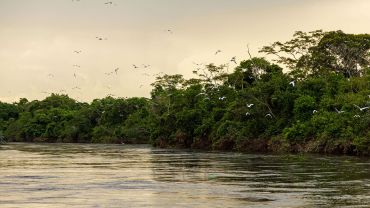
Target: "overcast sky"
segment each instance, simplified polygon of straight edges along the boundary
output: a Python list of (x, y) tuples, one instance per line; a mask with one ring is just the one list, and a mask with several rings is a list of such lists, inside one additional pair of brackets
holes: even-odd
[[(50, 92), (65, 92), (75, 99), (86, 101), (112, 94), (121, 97), (144, 96), (149, 98), (152, 83), (155, 79), (146, 75), (161, 72), (172, 74), (180, 73), (189, 76), (195, 67), (193, 62), (201, 62), (221, 64), (226, 63), (235, 55), (239, 62), (247, 57), (247, 47), (248, 43), (254, 56), (263, 56), (256, 53), (261, 47), (277, 40), (288, 40), (296, 30), (310, 31), (318, 29), (331, 30), (342, 30), (348, 33), (370, 33), (370, 0), (364, 0), (113, 0), (113, 4), (106, 4), (106, 0), (0, 0), (0, 101), (10, 102), (17, 101), (22, 97), (32, 99), (42, 99)], [(115, 68), (120, 68), (117, 74), (106, 75), (105, 73), (113, 72)], [(99, 40), (95, 37), (107, 38), (107, 40)], [(143, 64), (151, 66), (143, 70)], [(137, 65), (140, 69), (134, 69), (133, 64)], [(82, 50), (81, 54), (73, 52)], [(220, 49), (221, 53), (214, 55)]]

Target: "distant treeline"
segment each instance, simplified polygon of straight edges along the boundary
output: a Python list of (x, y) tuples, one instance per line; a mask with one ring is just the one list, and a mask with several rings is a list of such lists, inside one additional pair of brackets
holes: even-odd
[(117, 99), (110, 97), (95, 100), (89, 104), (77, 102), (66, 95), (53, 94), (42, 101), (29, 101), (25, 98), (14, 104), (0, 103), (0, 132), (7, 141), (28, 142), (145, 143), (151, 143), (156, 146), (226, 150), (268, 152), (309, 152), (364, 155), (370, 154), (370, 81), (370, 34), (346, 34), (340, 31), (324, 32), (320, 30), (311, 32), (296, 32), (291, 40), (286, 42), (276, 42), (269, 46), (263, 47), (260, 52), (275, 57), (274, 64), (264, 58), (248, 57), (229, 73), (228, 64), (217, 66), (213, 64), (199, 66), (193, 71), (197, 78), (184, 79), (182, 75), (166, 75), (158, 77), (153, 86), (150, 99), (142, 98)]

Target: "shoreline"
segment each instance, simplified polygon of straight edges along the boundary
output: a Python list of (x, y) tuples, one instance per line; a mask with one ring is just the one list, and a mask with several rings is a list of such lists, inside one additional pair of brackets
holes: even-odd
[(369, 158), (370, 154), (366, 154), (344, 153), (332, 151), (313, 151), (312, 143), (302, 144), (294, 144), (294, 148), (290, 148), (285, 144), (277, 144), (269, 140), (262, 141), (252, 141), (255, 143), (259, 143), (260, 147), (264, 147), (260, 149), (253, 147), (247, 146), (230, 149), (221, 148), (219, 145), (218, 148), (212, 148), (212, 146), (202, 147), (193, 145), (190, 147), (186, 147), (182, 145), (172, 145), (161, 143), (163, 144), (159, 145), (148, 143), (127, 143), (123, 144), (119, 143), (87, 143), (53, 142), (18, 142), (14, 141), (5, 143), (0, 145), (1, 146), (5, 146), (9, 144), (38, 144), (42, 145), (45, 144), (49, 145), (53, 144), (57, 145), (61, 144), (74, 145), (104, 145), (127, 146), (146, 146), (160, 149), (179, 150), (198, 151), (202, 152), (225, 153), (240, 153), (244, 154), (279, 155), (307, 155), (305, 154), (312, 155), (339, 156), (364, 157)]

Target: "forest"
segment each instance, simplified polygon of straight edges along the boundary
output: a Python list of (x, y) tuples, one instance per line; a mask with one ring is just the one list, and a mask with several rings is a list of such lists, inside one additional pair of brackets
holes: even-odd
[(11, 142), (100, 143), (149, 143), (159, 147), (186, 148), (210, 150), (222, 150), (246, 152), (299, 152), (359, 155), (370, 155), (370, 34), (347, 34), (341, 31), (327, 31), (318, 30), (310, 32), (295, 32), (291, 40), (284, 42), (276, 42), (261, 48), (260, 53), (265, 57), (254, 57), (250, 54), (233, 69), (229, 69), (228, 64), (221, 65), (209, 64), (198, 66), (193, 71), (195, 77), (187, 79), (179, 74), (158, 76), (153, 84), (150, 98), (117, 98), (109, 97), (94, 100), (90, 103), (79, 102), (63, 94), (52, 94), (43, 100), (28, 101), (25, 97), (12, 104), (0, 102), (0, 139)]

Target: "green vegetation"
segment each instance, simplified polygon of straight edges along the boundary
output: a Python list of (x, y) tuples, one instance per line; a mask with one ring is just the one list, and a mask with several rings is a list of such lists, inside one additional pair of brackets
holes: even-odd
[(265, 58), (251, 57), (237, 65), (232, 73), (227, 73), (227, 65), (215, 66), (213, 63), (193, 71), (197, 78), (186, 79), (181, 75), (166, 75), (159, 77), (152, 85), (151, 99), (140, 98), (116, 99), (109, 97), (99, 100), (94, 100), (91, 104), (79, 103), (65, 95), (54, 94), (42, 101), (28, 102), (25, 98), (14, 104), (0, 103), (0, 127), (8, 141), (24, 141), (117, 143), (122, 142), (141, 143), (150, 142), (156, 146), (247, 151), (269, 151), (310, 152), (366, 155), (370, 154), (370, 109), (363, 108), (370, 105), (370, 35), (366, 34), (360, 35), (346, 34), (340, 31), (327, 32), (315, 31), (309, 33), (296, 32), (292, 40), (285, 42), (276, 42), (261, 49), (262, 53), (276, 57), (276, 64), (268, 62)]
[(99, 100), (94, 100), (91, 104), (83, 103), (79, 103), (65, 95), (57, 95), (53, 94), (42, 101), (35, 101), (29, 102), (25, 99), (21, 99), (21, 101), (12, 105), (1, 103), (3, 113), (0, 118), (2, 130), (8, 141), (25, 142), (81, 142), (104, 143), (119, 143), (123, 142), (130, 143), (148, 143), (149, 134), (145, 122), (142, 118), (147, 117), (148, 113), (148, 101), (144, 98), (116, 99), (109, 97)]

